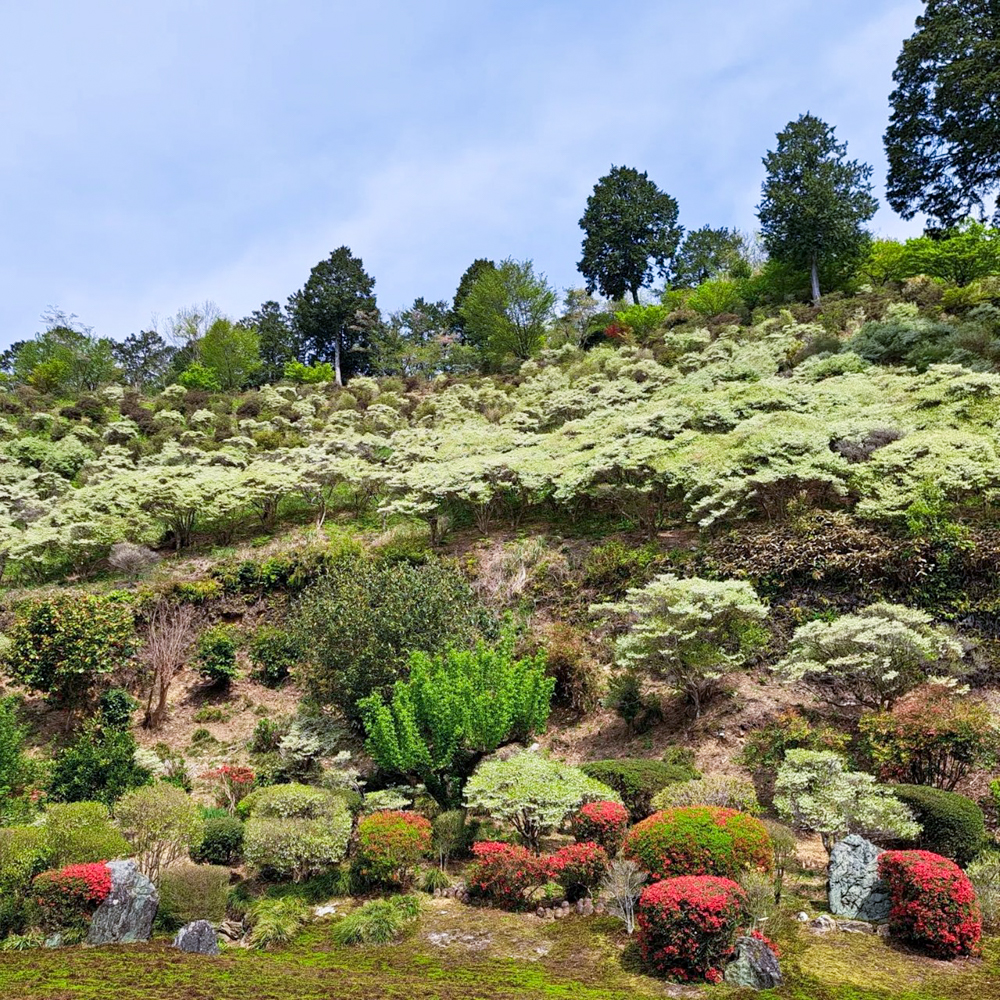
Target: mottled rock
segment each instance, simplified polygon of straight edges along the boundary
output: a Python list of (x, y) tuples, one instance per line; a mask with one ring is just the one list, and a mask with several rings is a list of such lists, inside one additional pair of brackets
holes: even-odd
[(818, 933), (826, 933), (837, 930), (837, 921), (828, 914), (822, 914), (809, 922), (809, 929)]
[(212, 925), (204, 919), (191, 922), (183, 926), (177, 933), (173, 942), (173, 947), (185, 952), (214, 956), (219, 955), (218, 935)]
[(888, 919), (891, 904), (887, 886), (878, 876), (877, 861), (881, 852), (879, 848), (859, 835), (851, 834), (835, 845), (831, 853), (829, 865), (829, 902), (831, 911), (834, 915), (870, 922), (881, 922)]
[(869, 922), (854, 920), (842, 920), (837, 922), (839, 930), (843, 932), (851, 933), (874, 934), (877, 926)]
[(97, 909), (90, 924), (86, 942), (91, 945), (100, 945), (118, 943), (131, 943), (148, 940), (159, 901), (158, 893), (152, 882), (140, 872), (134, 860), (107, 862), (112, 878), (112, 888), (109, 894)]
[(224, 920), (219, 927), (219, 933), (230, 940), (235, 941), (241, 939), (244, 933), (243, 923), (231, 920)]
[(778, 959), (775, 953), (763, 940), (750, 936), (741, 936), (736, 939), (734, 959), (726, 966), (724, 973), (725, 982), (731, 985), (761, 990), (777, 987), (783, 982)]

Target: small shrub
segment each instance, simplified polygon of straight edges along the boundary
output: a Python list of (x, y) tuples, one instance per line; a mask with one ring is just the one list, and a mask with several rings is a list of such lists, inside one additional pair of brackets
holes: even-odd
[(212, 686), (227, 687), (237, 676), (237, 664), (236, 660), (237, 644), (232, 628), (224, 625), (218, 625), (205, 630), (199, 637), (197, 644), (197, 656), (199, 672)]
[(601, 846), (610, 858), (616, 856), (624, 841), (629, 822), (628, 810), (621, 804), (612, 801), (586, 803), (574, 816), (572, 822), (573, 835), (578, 843), (592, 842)]
[(244, 834), (244, 825), (238, 818), (226, 815), (206, 818), (201, 842), (191, 850), (191, 859), (200, 864), (219, 865), (232, 865), (241, 857)]
[(682, 875), (712, 875), (736, 878), (745, 870), (754, 869), (770, 872), (773, 862), (770, 838), (761, 820), (734, 810), (703, 806), (670, 809), (656, 813), (636, 825), (628, 834), (622, 852), (623, 857), (635, 860), (654, 878), (662, 879)]
[(700, 774), (693, 766), (693, 758), (681, 758), (672, 762), (638, 759), (605, 760), (584, 764), (582, 768), (586, 774), (611, 788), (620, 795), (634, 823), (650, 815), (652, 796), (668, 784), (700, 778)]
[(249, 645), (248, 651), (255, 678), (268, 687), (278, 687), (289, 677), (292, 669), (302, 659), (303, 645), (300, 638), (287, 631), (271, 626), (263, 626), (256, 631)]
[(524, 847), (496, 841), (484, 841), (473, 845), (474, 862), (466, 870), (466, 882), (471, 898), (484, 900), (503, 909), (512, 910), (522, 910), (529, 901), (532, 891), (544, 886), (548, 880), (548, 867), (545, 860), (531, 853)]
[(732, 809), (752, 814), (760, 813), (760, 807), (753, 784), (748, 779), (718, 774), (714, 774), (700, 779), (668, 785), (653, 797), (652, 808), (657, 811), (675, 807), (702, 805)]
[(448, 810), (437, 815), (432, 822), (432, 845), (437, 855), (441, 871), (445, 869), (451, 856), (467, 844), (466, 817), (464, 810)]
[(896, 798), (910, 808), (922, 829), (916, 840), (921, 849), (942, 855), (955, 861), (960, 865), (967, 865), (980, 852), (986, 839), (986, 833), (983, 812), (975, 802), (959, 794), (925, 786), (901, 785), (891, 789)]
[(935, 957), (947, 959), (977, 953), (982, 930), (979, 910), (974, 889), (968, 878), (954, 862), (928, 851), (888, 851), (879, 856), (879, 874), (888, 884), (892, 902), (889, 922), (890, 934)]
[(365, 816), (358, 822), (355, 869), (363, 882), (374, 885), (408, 887), (412, 884), (416, 867), (420, 859), (430, 852), (432, 840), (432, 827), (430, 821), (415, 812), (383, 811)]
[(214, 787), (217, 805), (226, 809), (231, 814), (235, 813), (241, 801), (252, 791), (256, 778), (255, 773), (251, 768), (238, 765), (224, 764), (219, 767), (202, 773), (202, 778)]
[(634, 932), (636, 906), (648, 876), (634, 861), (619, 858), (611, 862), (606, 875), (601, 885), (601, 896), (607, 901), (608, 912), (623, 922), (629, 935)]
[(257, 722), (248, 745), (249, 751), (254, 754), (274, 753), (278, 751), (280, 742), (287, 731), (287, 727), (279, 722), (264, 718)]
[(425, 873), (421, 883), (421, 887), (424, 892), (431, 894), (437, 890), (446, 888), (451, 885), (451, 880), (445, 871), (437, 867), (430, 867)]
[(780, 902), (783, 887), (784, 877), (790, 865), (797, 858), (797, 842), (793, 833), (789, 828), (780, 823), (765, 819), (763, 822), (771, 839), (774, 869), (774, 890), (775, 902)]
[(344, 796), (335, 791), (294, 783), (262, 787), (243, 798), (236, 809), (241, 816), (252, 816), (256, 818), (287, 818), (316, 819), (339, 814), (344, 809)]
[(617, 674), (610, 679), (607, 691), (602, 702), (603, 706), (615, 712), (625, 723), (628, 732), (632, 734), (643, 734), (664, 718), (660, 700), (656, 695), (643, 693), (641, 679), (635, 671), (627, 670)]
[(204, 919), (217, 924), (225, 918), (231, 871), (226, 867), (209, 864), (178, 864), (165, 869), (161, 874), (159, 886), (160, 900), (157, 918), (168, 930), (198, 919)]
[(64, 927), (85, 926), (97, 908), (110, 893), (112, 886), (111, 872), (104, 863), (80, 864), (43, 872), (36, 876), (32, 884), (32, 898), (39, 924), (48, 930)]
[(191, 846), (200, 841), (203, 829), (203, 820), (195, 802), (181, 789), (165, 782), (132, 791), (121, 798), (115, 808), (115, 818), (131, 848), (141, 871), (157, 883), (160, 873), (165, 867), (187, 855)]
[(310, 909), (307, 903), (293, 895), (280, 898), (265, 898), (258, 901), (250, 907), (246, 918), (251, 925), (247, 940), (251, 946), (260, 949), (265, 949), (273, 945), (287, 944), (294, 938), (308, 921), (310, 916)]
[(1000, 929), (1000, 853), (993, 851), (983, 853), (968, 866), (966, 873), (975, 890), (980, 908), (983, 931), (995, 935)]
[(79, 735), (55, 757), (49, 788), (52, 799), (70, 802), (83, 801), (100, 801), (109, 806), (129, 790), (146, 785), (152, 780), (151, 772), (135, 761), (136, 743), (131, 732), (125, 729), (103, 726), (96, 720), (90, 720), (83, 727)]
[(44, 828), (50, 863), (53, 867), (58, 868), (71, 864), (83, 864), (129, 857), (130, 850), (129, 845), (119, 831), (112, 826), (108, 807), (98, 802), (75, 802), (66, 804), (53, 803), (47, 808), (44, 819)]
[(731, 879), (711, 876), (681, 876), (654, 883), (644, 890), (637, 905), (638, 943), (644, 960), (657, 974), (681, 980), (703, 979), (712, 982), (720, 981), (722, 967), (732, 951), (736, 935), (744, 916), (746, 898), (740, 886)]
[(332, 931), (332, 940), (339, 945), (350, 945), (366, 943), (383, 944), (396, 940), (419, 915), (421, 906), (419, 898), (411, 895), (405, 895), (368, 901), (357, 910), (346, 916), (335, 924)]
[(116, 728), (126, 728), (130, 727), (133, 715), (139, 704), (137, 700), (123, 688), (115, 687), (104, 692), (98, 701), (98, 710), (101, 721), (104, 726)]
[(33, 878), (49, 865), (49, 849), (45, 829), (34, 826), (0, 827), (0, 901), (12, 901), (18, 899), (29, 887)]
[(112, 545), (108, 559), (109, 565), (125, 575), (134, 579), (140, 575), (147, 569), (159, 561), (159, 555), (147, 547), (128, 542), (120, 542)]
[(602, 881), (608, 871), (609, 859), (607, 853), (601, 846), (592, 842), (580, 842), (564, 846), (548, 859), (550, 877), (560, 884), (566, 892), (567, 899), (574, 901), (590, 894)]

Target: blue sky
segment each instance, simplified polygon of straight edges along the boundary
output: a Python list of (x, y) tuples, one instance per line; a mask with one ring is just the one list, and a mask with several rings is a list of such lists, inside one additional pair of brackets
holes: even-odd
[[(76, 314), (100, 334), (120, 338), (206, 298), (237, 319), (267, 299), (283, 300), (304, 282), (312, 265), (345, 242), (364, 259), (384, 311), (402, 307), (417, 297), (450, 298), (465, 267), (477, 256), (531, 258), (559, 289), (578, 284), (579, 218), (593, 184), (613, 163), (636, 166), (679, 200), (682, 224), (752, 226), (762, 178), (761, 157), (785, 123), (808, 110), (835, 124), (853, 156), (873, 163), (880, 190), (885, 171), (881, 143), (895, 58), (923, 5), (915, 0), (621, 0), (614, 4), (589, 0), (369, 0), (365, 3), (318, 0), (0, 0), (0, 346), (32, 335), (49, 305)], [(879, 233), (902, 236), (920, 231), (883, 208), (873, 223)]]

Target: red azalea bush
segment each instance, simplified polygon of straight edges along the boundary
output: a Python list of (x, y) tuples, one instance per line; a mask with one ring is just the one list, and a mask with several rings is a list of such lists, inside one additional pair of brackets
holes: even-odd
[(32, 884), (32, 897), (37, 909), (39, 923), (45, 928), (62, 928), (86, 924), (112, 889), (112, 873), (104, 862), (70, 865), (63, 868), (45, 871), (36, 876)]
[(430, 852), (432, 841), (432, 825), (427, 818), (417, 813), (387, 810), (371, 814), (361, 819), (357, 829), (356, 872), (366, 883), (404, 888), (408, 888), (412, 883), (416, 867), (421, 858)]
[(608, 870), (609, 860), (607, 852), (598, 844), (591, 842), (570, 844), (562, 848), (548, 859), (549, 875), (564, 888), (568, 899), (574, 901), (587, 895), (600, 884)]
[(629, 817), (628, 811), (621, 803), (610, 801), (586, 803), (572, 818), (572, 829), (575, 839), (582, 843), (591, 842), (599, 845), (613, 858), (620, 850), (628, 829)]
[(531, 890), (545, 884), (549, 878), (549, 860), (531, 854), (525, 847), (501, 842), (486, 841), (473, 844), (472, 849), (475, 859), (466, 872), (466, 883), (470, 896), (487, 901), (503, 909), (516, 910), (523, 908), (528, 901)]
[(948, 959), (958, 956), (976, 954), (981, 936), (981, 916), (974, 888), (965, 873), (952, 861), (928, 851), (887, 851), (878, 858), (879, 875), (888, 883), (892, 902), (889, 923), (891, 934), (919, 948), (934, 957)]
[(255, 773), (251, 768), (237, 765), (224, 764), (217, 768), (203, 773), (202, 778), (215, 785), (216, 801), (219, 806), (228, 810), (231, 814), (235, 814), (238, 805), (253, 789), (256, 778)]
[(741, 872), (752, 869), (769, 872), (774, 864), (770, 836), (764, 824), (757, 818), (733, 809), (707, 806), (670, 808), (656, 813), (634, 826), (627, 836), (622, 851), (624, 857), (635, 861), (654, 878), (661, 879), (687, 875), (710, 875), (736, 879)]
[(642, 892), (637, 908), (638, 942), (644, 960), (657, 974), (681, 980), (701, 979), (716, 983), (722, 979), (721, 968), (732, 953), (735, 940), (745, 915), (747, 900), (741, 887), (731, 879), (712, 876), (679, 876), (654, 883)]

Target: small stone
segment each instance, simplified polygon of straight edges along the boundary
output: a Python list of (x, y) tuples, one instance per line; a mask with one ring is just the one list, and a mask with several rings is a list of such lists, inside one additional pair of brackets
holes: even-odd
[(724, 980), (731, 985), (751, 988), (756, 990), (771, 989), (782, 984), (782, 975), (776, 954), (763, 940), (750, 936), (739, 936), (735, 944), (735, 958), (725, 967)]
[(207, 920), (196, 920), (185, 925), (178, 931), (172, 946), (184, 952), (215, 956), (220, 953), (216, 931)]
[(547, 912), (545, 906), (539, 905), (536, 910), (535, 913), (538, 918), (544, 919)]
[(552, 911), (555, 918), (559, 919), (565, 916), (567, 912), (560, 907)]
[(795, 920), (801, 923), (805, 923), (809, 922), (810, 918), (807, 912), (803, 911), (799, 911), (795, 916)]
[(890, 928), (888, 923), (883, 923), (876, 926), (876, 934), (883, 939), (887, 939), (890, 935)]
[(244, 928), (241, 922), (230, 920), (224, 920), (219, 927), (219, 934), (231, 940), (235, 941), (241, 939), (244, 933)]
[(809, 928), (813, 931), (819, 933), (826, 933), (837, 930), (837, 921), (829, 915), (822, 914), (809, 922)]
[(850, 933), (875, 934), (875, 926), (871, 923), (863, 921), (853, 920), (842, 920), (838, 922), (839, 931)]

